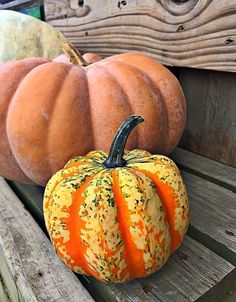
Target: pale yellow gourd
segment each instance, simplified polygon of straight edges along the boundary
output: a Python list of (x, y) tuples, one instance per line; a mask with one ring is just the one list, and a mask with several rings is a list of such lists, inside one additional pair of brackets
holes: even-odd
[(2, 62), (30, 57), (41, 57), (50, 59), (54, 58), (63, 52), (61, 45), (67, 41), (63, 34), (45, 22), (30, 16), (18, 12), (7, 10), (0, 10), (0, 62)]

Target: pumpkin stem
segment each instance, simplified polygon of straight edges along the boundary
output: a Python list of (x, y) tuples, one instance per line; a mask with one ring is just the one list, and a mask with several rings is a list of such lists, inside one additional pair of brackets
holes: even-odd
[(125, 120), (119, 128), (113, 140), (108, 157), (103, 164), (106, 168), (109, 168), (122, 167), (126, 165), (126, 161), (123, 157), (124, 153), (124, 149), (129, 135), (133, 129), (135, 127), (139, 124), (145, 120), (140, 116), (134, 115), (133, 115), (131, 116)]
[(70, 60), (71, 63), (75, 65), (79, 65), (84, 67), (90, 65), (90, 63), (86, 61), (80, 53), (72, 44), (68, 43), (64, 43), (62, 46), (62, 48), (64, 52)]

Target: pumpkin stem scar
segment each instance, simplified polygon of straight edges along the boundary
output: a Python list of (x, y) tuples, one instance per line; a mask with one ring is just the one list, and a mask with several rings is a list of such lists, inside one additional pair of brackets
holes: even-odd
[(124, 153), (124, 149), (129, 135), (133, 129), (135, 127), (139, 124), (145, 120), (140, 116), (136, 115), (131, 115), (133, 116), (128, 117), (121, 125), (118, 130), (112, 142), (112, 143), (109, 154), (103, 165), (107, 168), (123, 167), (126, 165), (126, 161), (123, 157)]
[(79, 65), (84, 67), (89, 65), (92, 63), (87, 62), (80, 53), (72, 44), (68, 43), (64, 43), (62, 46), (62, 48), (64, 52), (70, 60), (71, 63), (75, 65)]

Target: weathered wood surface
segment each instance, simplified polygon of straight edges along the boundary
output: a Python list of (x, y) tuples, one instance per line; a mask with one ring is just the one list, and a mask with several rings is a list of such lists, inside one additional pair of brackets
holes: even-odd
[(177, 164), (180, 168), (194, 174), (199, 176), (204, 179), (210, 180), (212, 182), (220, 185), (236, 193), (236, 169), (207, 158), (181, 148), (176, 148), (170, 156)]
[(183, 148), (232, 166), (236, 168), (236, 104), (235, 100), (236, 92), (236, 74), (230, 73), (182, 68), (179, 73), (179, 79), (185, 94), (187, 102), (187, 122), (183, 136), (179, 145)]
[(204, 239), (204, 244), (209, 245), (213, 244), (214, 245), (213, 249), (231, 262), (236, 266), (236, 194), (233, 192), (216, 184), (184, 171), (182, 171), (183, 178), (187, 187), (190, 203), (191, 212), (190, 223), (193, 228), (200, 233), (199, 240)]
[(0, 269), (2, 282), (7, 290), (7, 295), (12, 302), (34, 302), (73, 301), (79, 301), (88, 302), (93, 300), (89, 294), (81, 284), (74, 274), (66, 268), (55, 254), (51, 244), (42, 231), (25, 209), (15, 194), (4, 180), (0, 177)]
[(114, 53), (132, 51), (141, 51), (149, 54), (164, 64), (176, 66), (186, 66), (231, 71), (236, 71), (236, 62), (235, 58), (236, 46), (236, 29), (235, 25), (236, 11), (236, 0), (188, 0), (184, 1), (168, 0), (151, 0), (147, 1), (137, 0), (127, 0), (123, 1), (113, 0), (86, 0), (82, 1), (72, 0), (45, 0), (46, 20), (65, 34), (69, 40), (83, 52), (90, 51), (95, 51), (104, 56), (110, 55)]
[(224, 279), (200, 298), (196, 301), (199, 302), (235, 302), (236, 300), (236, 269), (234, 269), (231, 273), (227, 275)]

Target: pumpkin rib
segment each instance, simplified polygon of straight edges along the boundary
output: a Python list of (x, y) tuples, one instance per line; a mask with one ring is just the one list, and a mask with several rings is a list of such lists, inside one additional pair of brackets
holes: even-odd
[[(39, 128), (40, 134), (44, 132), (44, 135), (36, 135), (35, 121), (31, 117), (31, 113), (25, 116), (24, 121), (22, 118), (21, 108), (22, 104), (29, 104), (31, 101), (31, 106), (38, 106), (39, 102), (42, 102), (43, 96), (47, 98), (47, 90), (44, 95), (42, 94), (39, 100), (37, 93), (35, 95), (33, 90), (28, 90), (29, 83), (33, 81), (34, 79), (36, 85), (38, 85), (38, 78), (40, 74), (42, 78), (42, 72), (45, 73), (45, 69), (49, 71), (52, 64), (56, 64), (58, 63), (48, 62), (32, 69), (25, 77), (17, 88), (16, 90), (9, 108), (7, 132), (8, 132), (11, 149), (14, 153), (17, 161), (21, 168), (27, 176), (35, 182), (42, 185), (46, 183), (53, 171), (51, 169), (51, 165), (48, 152), (46, 150), (46, 146), (48, 142), (49, 134), (46, 130), (48, 130), (48, 126), (52, 119), (48, 120), (40, 115), (40, 118), (36, 115), (38, 120), (36, 121), (41, 124)], [(25, 159), (25, 150), (22, 144), (22, 141), (15, 140), (14, 133), (20, 126), (22, 132), (32, 126), (35, 130), (30, 132), (25, 131), (28, 135), (27, 139), (24, 140), (23, 144), (29, 144), (29, 140), (31, 147), (26, 149), (28, 153)], [(55, 98), (53, 94), (47, 103), (50, 109), (48, 114), (49, 118), (53, 110)], [(37, 161), (34, 159), (35, 151), (39, 144), (38, 139), (41, 139), (40, 148), (42, 153), (37, 157)], [(54, 89), (53, 91), (56, 96), (57, 97), (64, 79), (65, 78), (57, 76), (59, 80), (58, 91)], [(41, 170), (44, 178), (43, 180), (40, 175), (39, 166)], [(48, 109), (44, 103), (42, 109), (44, 110)], [(32, 158), (32, 162), (28, 162), (28, 158)], [(67, 65), (68, 70), (73, 66)], [(36, 109), (32, 113), (37, 114)], [(32, 80), (29, 82), (29, 77)], [(45, 136), (48, 138), (45, 141)], [(17, 125), (12, 122), (13, 120)], [(43, 131), (43, 126), (44, 124), (44, 131)]]
[[(110, 147), (109, 143), (112, 139), (122, 120), (126, 119), (130, 112), (132, 115), (132, 108), (130, 107), (127, 108), (127, 99), (121, 88), (118, 84), (115, 78), (110, 76), (110, 74), (98, 62), (88, 66), (87, 69), (87, 74), (89, 94), (91, 100), (91, 118), (93, 121), (94, 149), (100, 149), (108, 152)], [(101, 119), (105, 112), (110, 114), (106, 114), (106, 119)], [(98, 83), (101, 88), (98, 94), (97, 88)], [(129, 142), (130, 146), (134, 144), (131, 139)]]
[[(127, 89), (124, 89), (120, 82), (117, 78), (115, 74), (109, 67), (109, 66), (104, 64), (104, 60), (100, 60), (102, 61), (98, 61), (97, 66), (101, 67), (102, 69), (106, 71), (106, 72), (113, 80), (115, 82), (122, 92), (122, 95), (124, 95), (127, 106), (129, 109), (127, 117), (128, 116), (134, 114), (136, 114), (130, 101), (130, 99), (127, 92)], [(133, 131), (133, 137), (135, 133), (136, 133), (134, 146), (137, 147), (139, 142), (139, 128), (135, 128)], [(128, 142), (127, 143), (128, 145)]]
[[(70, 260), (72, 265), (72, 268), (79, 267), (88, 274), (97, 278), (101, 280), (99, 274), (90, 267), (86, 260), (85, 256), (87, 248), (83, 242), (81, 236), (81, 230), (85, 230), (85, 222), (80, 218), (78, 214), (78, 210), (84, 199), (83, 193), (86, 189), (87, 184), (92, 180), (97, 173), (86, 177), (85, 180), (78, 189), (74, 192), (71, 205), (67, 209), (69, 214), (67, 218), (61, 219), (61, 222), (67, 223), (67, 229), (72, 236), (64, 244), (65, 249), (66, 253), (70, 256)], [(71, 257), (76, 251), (76, 258)], [(75, 237), (79, 240), (74, 240)], [(67, 265), (71, 266), (68, 262)], [(56, 244), (56, 240), (54, 238), (55, 242)], [(61, 244), (63, 243), (58, 242)]]
[[(161, 226), (159, 231), (156, 234), (152, 226), (150, 230), (150, 226), (149, 223), (145, 225), (146, 229), (147, 249), (149, 252), (150, 258), (152, 255), (152, 270), (147, 271), (148, 275), (149, 274), (159, 269), (164, 265), (168, 258), (170, 253), (170, 247), (169, 243), (167, 239), (169, 236), (171, 239), (171, 235), (169, 226), (169, 224), (167, 229), (164, 228), (164, 225)], [(149, 176), (143, 173), (137, 169), (132, 169), (134, 168), (127, 167), (132, 174), (136, 177), (139, 189), (141, 192), (145, 189), (145, 185), (143, 188), (141, 175), (145, 176), (152, 184), (153, 182)], [(161, 215), (159, 211), (159, 215), (157, 218), (160, 225), (161, 223), (165, 224), (165, 219), (161, 219)], [(154, 231), (155, 235), (155, 247), (153, 247), (152, 244), (153, 236), (151, 239), (151, 235)], [(145, 206), (144, 208), (145, 212), (144, 217), (146, 217), (148, 213), (148, 212)], [(160, 240), (161, 237), (164, 237), (165, 239)], [(157, 192), (157, 190), (154, 191), (156, 191), (156, 195), (159, 196)], [(158, 242), (158, 246), (156, 246), (156, 242)], [(160, 200), (163, 205), (163, 202), (160, 198)], [(156, 249), (158, 249), (158, 252), (156, 252)], [(158, 205), (156, 202), (156, 206)], [(151, 247), (152, 246), (152, 250)]]
[[(46, 187), (45, 194), (45, 199), (43, 207), (44, 209), (44, 214), (47, 219), (45, 219), (46, 223), (51, 221), (51, 214), (49, 210), (47, 209), (52, 206), (53, 206), (53, 196), (57, 189), (62, 186), (70, 180), (70, 178), (80, 173), (80, 174), (84, 173), (83, 165), (84, 166), (88, 165), (87, 164), (83, 164), (80, 166), (71, 166), (67, 168), (66, 167), (67, 173), (64, 172), (64, 169), (62, 169), (56, 173), (54, 178), (53, 176), (48, 183)], [(84, 180), (85, 182), (87, 178), (91, 176), (89, 173), (91, 171), (87, 171), (88, 175), (87, 175)], [(100, 171), (96, 171), (94, 175), (91, 175), (94, 177)], [(97, 167), (96, 163), (93, 168)], [(81, 185), (84, 184), (82, 180)], [(50, 194), (46, 193), (50, 191)], [(88, 166), (92, 165), (90, 163)], [(81, 171), (79, 170), (81, 167)], [(91, 169), (92, 168), (88, 169), (91, 170)], [(49, 226), (48, 229), (50, 229)], [(70, 170), (72, 171), (67, 171)]]
[(127, 62), (129, 64), (141, 69), (141, 70), (145, 70), (145, 73), (150, 76), (150, 77), (158, 88), (163, 96), (163, 100), (165, 104), (167, 109), (168, 121), (168, 125), (169, 134), (168, 139), (165, 139), (166, 143), (163, 147), (163, 152), (161, 153), (167, 154), (171, 152), (174, 148), (179, 140), (183, 132), (184, 127), (186, 122), (186, 103), (183, 91), (178, 81), (174, 75), (165, 67), (156, 61), (145, 55), (133, 52), (135, 53), (128, 53), (115, 55), (108, 58), (107, 60)]
[[(138, 167), (132, 167), (132, 169), (136, 170), (142, 173), (151, 179), (152, 181), (156, 187), (157, 192), (160, 197), (162, 201), (163, 207), (166, 214), (166, 218), (168, 223), (171, 236), (171, 253), (172, 253), (176, 250), (179, 245), (181, 241), (181, 237), (178, 231), (175, 230), (174, 219), (176, 207), (176, 204), (174, 207), (176, 197), (173, 190), (170, 185), (165, 184), (153, 173), (152, 172), (137, 168)], [(171, 199), (166, 197), (168, 191), (169, 192), (171, 191), (172, 198)]]
[(92, 138), (91, 147), (89, 151), (90, 153), (93, 148), (94, 150), (95, 145), (94, 130), (93, 132), (94, 126), (93, 119), (91, 114), (92, 110), (90, 94), (89, 85), (88, 74), (88, 70), (86, 67), (81, 69), (84, 70), (85, 74), (86, 86), (87, 94), (87, 100), (89, 116), (89, 121)]
[[(149, 148), (147, 140), (149, 140), (151, 146), (155, 143), (152, 142), (155, 141), (157, 146), (159, 142), (163, 142), (168, 136), (168, 114), (166, 106), (161, 92), (152, 79), (144, 70), (126, 62), (115, 60), (109, 58), (106, 60), (110, 63), (105, 65), (106, 61), (101, 61), (100, 60), (99, 64), (105, 66), (109, 71), (116, 79), (123, 90), (126, 94), (129, 101), (131, 107), (134, 113), (142, 115), (144, 119), (149, 118), (150, 124), (137, 129), (137, 142), (140, 143), (131, 149), (136, 148), (138, 145), (140, 149), (146, 148), (144, 149), (151, 152), (156, 151)], [(139, 90), (141, 89), (139, 83), (136, 84), (135, 91), (130, 89), (129, 85), (131, 80), (137, 79), (138, 82), (138, 77), (142, 77), (142, 81), (146, 84), (142, 86), (144, 90)], [(128, 69), (127, 73), (131, 73), (128, 76), (129, 82), (123, 80), (124, 68)], [(141, 93), (146, 93), (143, 97), (139, 97)], [(152, 120), (150, 115), (156, 113)], [(155, 123), (157, 127), (149, 126), (149, 125), (153, 125)], [(144, 130), (148, 125), (150, 129)], [(133, 97), (134, 92), (138, 97)], [(159, 153), (162, 153), (162, 150), (158, 150)], [(145, 107), (141, 104), (145, 102)], [(111, 63), (116, 64), (112, 67)], [(156, 131), (153, 135), (152, 131)], [(144, 112), (145, 108), (148, 111)], [(131, 98), (133, 102), (131, 104)]]
[[(66, 80), (66, 78), (68, 78), (71, 71), (73, 65), (68, 65), (71, 67), (67, 70), (67, 74), (62, 78), (62, 84), (56, 94), (54, 98), (57, 101), (53, 103), (52, 110), (50, 116), (51, 121), (52, 121), (54, 117), (55, 113), (55, 110), (59, 96), (63, 89), (64, 84)], [(49, 145), (49, 143), (51, 143), (50, 137), (51, 135), (52, 122), (51, 122), (49, 124), (48, 122), (48, 127), (46, 130), (46, 147), (48, 158), (47, 158), (51, 173), (53, 175), (54, 172), (52, 168), (52, 165), (50, 157), (51, 152)], [(55, 150), (51, 151), (54, 152)], [(54, 62), (53, 63), (54, 65)]]
[[(143, 251), (139, 250), (134, 243), (131, 238), (130, 232), (128, 228), (130, 221), (130, 214), (128, 214), (128, 209), (125, 203), (125, 198), (122, 194), (121, 189), (119, 184), (118, 175), (115, 169), (112, 171), (113, 183), (114, 200), (117, 206), (118, 218), (119, 225), (121, 237), (124, 243), (124, 258), (126, 262), (126, 267), (123, 275), (128, 272), (130, 273), (129, 280), (138, 277), (142, 277), (145, 273), (143, 255)], [(137, 262), (138, 259), (138, 264)]]
[[(11, 92), (8, 97), (4, 91), (3, 93), (5, 97), (4, 99), (5, 101), (7, 96), (8, 100), (8, 107), (7, 105), (3, 114), (5, 119), (2, 119), (3, 126), (5, 130), (1, 135), (1, 142), (2, 144), (5, 136), (5, 142), (8, 146), (12, 153), (3, 154), (6, 152), (1, 152), (1, 156), (11, 156), (10, 160), (5, 159), (1, 159), (1, 164), (5, 164), (7, 162), (8, 166), (7, 169), (7, 173), (9, 169), (9, 165), (13, 165), (15, 170), (14, 172), (14, 176), (16, 179), (21, 178), (25, 182), (32, 185), (33, 181), (27, 175), (18, 162), (17, 158), (13, 149), (12, 148), (9, 137), (7, 129), (8, 118), (8, 114), (14, 97), (20, 85), (23, 81), (29, 72), (30, 72), (35, 68), (44, 64), (48, 62), (48, 60), (40, 58), (33, 58), (25, 59), (21, 61), (13, 61), (4, 63), (5, 66), (9, 66), (7, 73), (14, 76), (14, 81), (17, 80), (17, 83), (14, 83), (14, 90), (7, 89), (7, 93)], [(9, 82), (9, 79), (6, 79), (6, 75), (3, 75), (4, 81)], [(8, 178), (8, 172), (5, 176), (1, 171), (3, 177)], [(12, 73), (17, 69), (17, 75)], [(11, 73), (11, 67), (14, 70)], [(4, 89), (6, 87), (0, 86)], [(11, 88), (13, 86), (11, 82)]]

